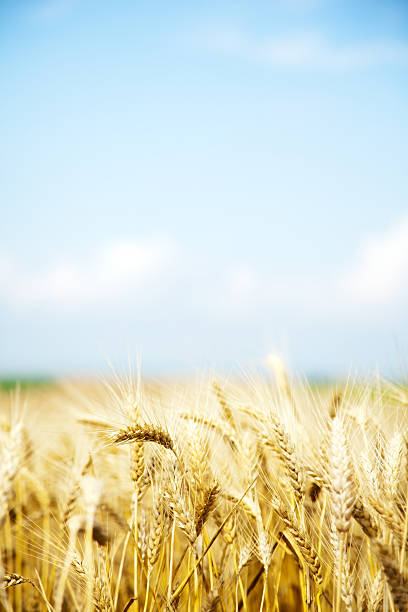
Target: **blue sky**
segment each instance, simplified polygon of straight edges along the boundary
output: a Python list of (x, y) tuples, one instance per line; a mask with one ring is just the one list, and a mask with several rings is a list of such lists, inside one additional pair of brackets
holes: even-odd
[(366, 371), (378, 366), (386, 373), (396, 373), (408, 350), (408, 225), (406, 163), (408, 156), (408, 3), (402, 2), (295, 0), (187, 3), (66, 0), (28, 0), (17, 2), (0, 3), (0, 75), (1, 79), (0, 168), (2, 219), (0, 227), (0, 373), (86, 374), (104, 371), (108, 358), (117, 364), (140, 353), (146, 373), (185, 373), (208, 365), (226, 370), (262, 364), (269, 351), (281, 353), (293, 369), (310, 374), (344, 375), (350, 368)]

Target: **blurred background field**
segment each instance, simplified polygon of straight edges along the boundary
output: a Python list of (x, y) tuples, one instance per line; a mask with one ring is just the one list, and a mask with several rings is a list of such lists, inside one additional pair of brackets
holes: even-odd
[(312, 387), (304, 380), (293, 381), (276, 355), (268, 359), (276, 377), (254, 376), (227, 381), (205, 373), (195, 380), (142, 381), (135, 375), (114, 376), (104, 381), (43, 382), (0, 391), (1, 482), (0, 491), (0, 526), (1, 574), (0, 605), (5, 610), (97, 611), (132, 610), (240, 610), (342, 612), (392, 610), (405, 611), (408, 600), (406, 559), (408, 388), (381, 379)]

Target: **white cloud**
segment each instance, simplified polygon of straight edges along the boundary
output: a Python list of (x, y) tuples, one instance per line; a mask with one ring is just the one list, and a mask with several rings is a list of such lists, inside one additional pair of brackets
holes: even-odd
[(34, 274), (30, 274), (16, 263), (12, 264), (8, 258), (3, 257), (4, 265), (0, 265), (3, 298), (19, 307), (31, 307), (36, 305), (69, 309), (75, 309), (101, 302), (111, 302), (131, 294), (144, 292), (142, 296), (144, 301), (146, 287), (154, 287), (170, 266), (174, 265), (176, 246), (166, 239), (146, 239), (144, 240), (119, 240), (96, 250), (93, 255), (87, 257), (82, 260), (56, 262)]
[(137, 307), (139, 313), (148, 313), (152, 306), (161, 310), (165, 299), (167, 309), (178, 316), (197, 316), (209, 321), (255, 321), (273, 316), (309, 320), (340, 320), (360, 315), (362, 307), (370, 306), (370, 312), (375, 315), (384, 306), (398, 304), (408, 291), (408, 219), (404, 219), (381, 236), (365, 238), (353, 264), (346, 269), (333, 271), (332, 279), (317, 275), (285, 274), (262, 265), (255, 267), (243, 260), (227, 266), (217, 259), (203, 262), (198, 253), (184, 252), (172, 240), (160, 238), (117, 240), (95, 249), (86, 256), (54, 261), (31, 273), (28, 262), (13, 261), (5, 254), (0, 254), (0, 297), (2, 302), (14, 309), (25, 311), (38, 308), (46, 312), (75, 313), (89, 312), (97, 307), (98, 311), (123, 312), (127, 304), (132, 311)]
[(204, 43), (213, 50), (240, 56), (247, 59), (265, 63), (273, 67), (319, 69), (355, 69), (381, 65), (394, 64), (408, 65), (408, 44), (396, 42), (375, 42), (356, 44), (333, 44), (315, 33), (298, 34), (261, 40), (249, 37), (238, 29), (211, 33), (204, 36)]
[(259, 280), (254, 269), (247, 265), (240, 265), (242, 266), (237, 266), (228, 270), (225, 281), (226, 281), (226, 289), (233, 299), (240, 300), (248, 300), (259, 287)]
[(404, 295), (408, 287), (408, 219), (403, 219), (381, 236), (373, 236), (366, 238), (362, 245), (355, 265), (346, 272), (340, 282), (340, 289), (354, 302), (365, 304), (385, 305), (394, 303)]
[(262, 263), (257, 266), (251, 265), (244, 260), (224, 267), (218, 263), (209, 264), (206, 274), (194, 275), (189, 284), (191, 311), (211, 321), (226, 322), (254, 322), (262, 320), (266, 321), (271, 317), (285, 317), (301, 311), (301, 317), (321, 317), (327, 301), (327, 285), (323, 280), (298, 274), (289, 275), (279, 270), (273, 271)]
[(302, 11), (308, 10), (308, 11), (312, 10), (316, 8), (321, 4), (321, 0), (280, 0), (280, 4), (289, 10)]
[(33, 13), (34, 18), (44, 21), (56, 21), (64, 18), (69, 15), (71, 11), (77, 3), (77, 0), (47, 0), (41, 4), (33, 9)]

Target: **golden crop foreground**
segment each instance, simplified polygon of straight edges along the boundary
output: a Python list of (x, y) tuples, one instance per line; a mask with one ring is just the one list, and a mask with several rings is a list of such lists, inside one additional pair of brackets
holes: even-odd
[(305, 384), (290, 385), (285, 374), (279, 371), (277, 387), (259, 379), (238, 383), (210, 382), (145, 385), (129, 376), (104, 385), (54, 386), (0, 396), (1, 476), (0, 483), (1, 609), (14, 610), (151, 612), (156, 611), (296, 611), (407, 610), (408, 596), (407, 534), (408, 530), (408, 394), (403, 387), (383, 383), (346, 385), (342, 390), (322, 389), (313, 391)]

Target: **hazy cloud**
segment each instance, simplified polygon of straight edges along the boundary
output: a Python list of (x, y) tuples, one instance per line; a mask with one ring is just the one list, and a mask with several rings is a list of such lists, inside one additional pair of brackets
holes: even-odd
[[(56, 262), (32, 275), (17, 262), (13, 262), (7, 257), (0, 258), (0, 271), (3, 299), (19, 307), (43, 306), (75, 310), (96, 302), (110, 302), (120, 299), (124, 296), (140, 292), (148, 286), (156, 285), (159, 279), (173, 263), (176, 256), (176, 247), (171, 241), (164, 239), (150, 239), (136, 240), (118, 240), (95, 250), (93, 254), (78, 260)], [(144, 300), (147, 293), (143, 293)]]
[(232, 29), (209, 33), (202, 37), (203, 43), (213, 50), (242, 57), (242, 58), (265, 63), (273, 67), (316, 69), (356, 69), (382, 65), (397, 64), (408, 65), (408, 45), (401, 42), (389, 41), (383, 41), (354, 44), (337, 44), (329, 41), (316, 33), (307, 33), (272, 37), (268, 39), (263, 39), (251, 37), (241, 31)]
[(361, 304), (386, 305), (394, 302), (402, 297), (407, 290), (408, 272), (408, 219), (402, 219), (383, 234), (378, 236), (370, 236), (364, 239), (354, 265), (348, 269), (341, 280), (340, 285), (346, 296), (350, 297), (353, 301)]
[(33, 17), (41, 21), (51, 21), (49, 22), (57, 21), (66, 17), (78, 3), (78, 0), (46, 0), (33, 8), (32, 13)]
[(408, 270), (408, 219), (404, 219), (380, 236), (363, 237), (358, 252), (345, 269), (334, 270), (330, 277), (271, 274), (267, 267), (255, 268), (243, 260), (231, 266), (220, 260), (207, 261), (203, 267), (199, 252), (187, 252), (172, 240), (161, 238), (117, 240), (79, 258), (52, 262), (32, 274), (23, 262), (14, 261), (4, 254), (0, 257), (0, 282), (2, 301), (13, 308), (24, 309), (39, 307), (59, 312), (81, 312), (98, 305), (98, 309), (121, 312), (124, 303), (137, 304), (139, 312), (147, 312), (152, 304), (161, 304), (165, 293), (167, 307), (175, 313), (184, 313), (211, 321), (243, 321), (269, 317), (271, 313), (295, 316), (307, 320), (321, 319), (332, 320), (359, 315), (362, 306), (369, 306), (374, 314), (383, 306), (397, 303), (407, 290)]

